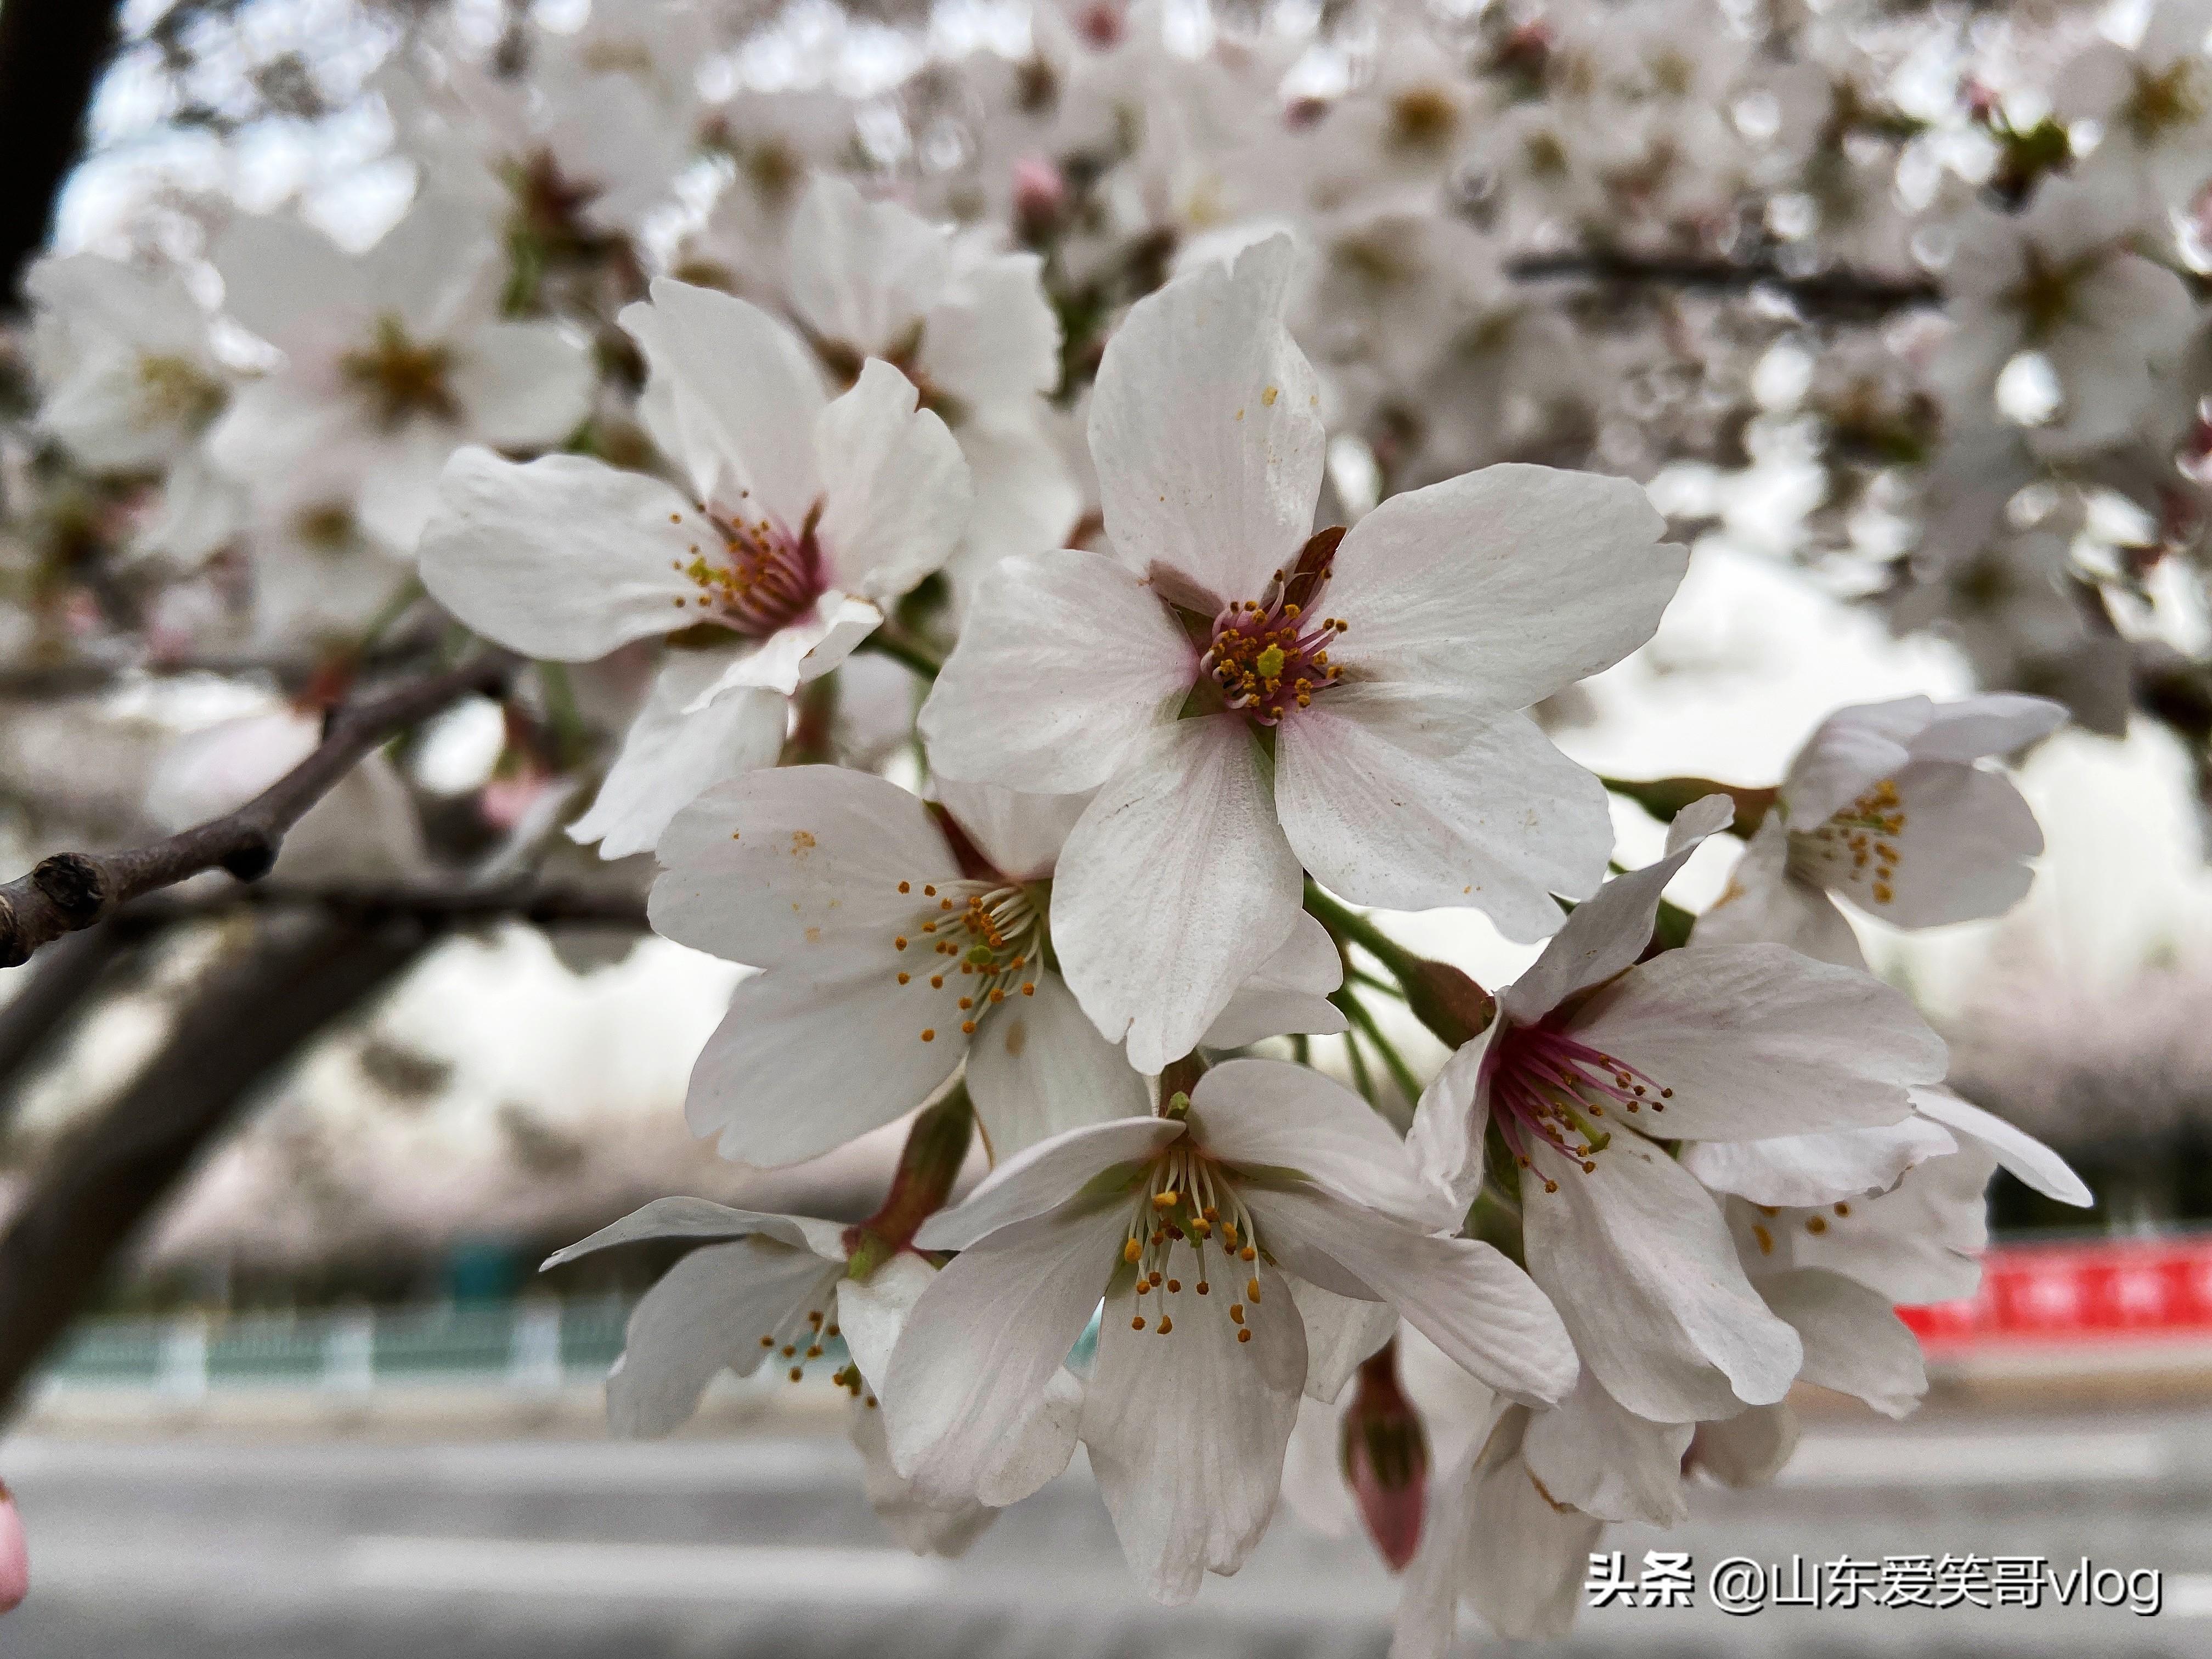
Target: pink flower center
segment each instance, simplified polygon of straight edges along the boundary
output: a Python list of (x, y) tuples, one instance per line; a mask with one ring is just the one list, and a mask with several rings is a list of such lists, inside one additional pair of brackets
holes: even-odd
[[(702, 509), (700, 514), (712, 539), (691, 545), (690, 561), (672, 561), (672, 566), (698, 589), (690, 603), (707, 614), (702, 617), (752, 638), (766, 638), (808, 612), (826, 590), (826, 574), (816, 530), (820, 507), (816, 506), (796, 536), (769, 517), (750, 522), (726, 519)], [(684, 514), (671, 514), (672, 522), (682, 522)]]
[(1331, 574), (1330, 562), (1340, 531), (1316, 536), (1290, 574), (1276, 570), (1262, 598), (1231, 603), (1214, 621), (1210, 647), (1200, 664), (1230, 708), (1243, 710), (1255, 724), (1272, 727), (1293, 710), (1310, 707), (1315, 696), (1339, 682), (1344, 670), (1329, 660), (1329, 647), (1350, 625), (1342, 619), (1316, 615), (1317, 601)]
[[(1515, 1026), (1500, 1034), (1483, 1062), (1489, 1077), (1492, 1118), (1522, 1170), (1531, 1169), (1530, 1146), (1540, 1141), (1577, 1164), (1585, 1174), (1595, 1171), (1595, 1156), (1609, 1143), (1611, 1134), (1595, 1121), (1617, 1112), (1621, 1121), (1663, 1133), (1651, 1123), (1635, 1123), (1646, 1114), (1662, 1114), (1673, 1092), (1641, 1071), (1550, 1025)], [(1557, 1191), (1557, 1181), (1543, 1176), (1545, 1191)]]

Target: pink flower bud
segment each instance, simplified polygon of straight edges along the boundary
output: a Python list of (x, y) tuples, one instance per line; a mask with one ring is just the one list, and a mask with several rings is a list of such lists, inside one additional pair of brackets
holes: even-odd
[(1040, 232), (1058, 220), (1066, 204), (1068, 191), (1066, 178), (1058, 166), (1048, 158), (1031, 156), (1016, 161), (1012, 170), (1012, 201), (1016, 222), (1026, 231)]
[(1391, 1571), (1401, 1571), (1412, 1559), (1419, 1543), (1425, 1506), (1429, 1450), (1420, 1415), (1398, 1384), (1394, 1340), (1362, 1364), (1341, 1430), (1340, 1459), (1346, 1481), (1371, 1538)]
[(29, 1566), (26, 1539), (20, 1516), (4, 1483), (0, 1483), (0, 1614), (12, 1610), (23, 1601), (29, 1589)]

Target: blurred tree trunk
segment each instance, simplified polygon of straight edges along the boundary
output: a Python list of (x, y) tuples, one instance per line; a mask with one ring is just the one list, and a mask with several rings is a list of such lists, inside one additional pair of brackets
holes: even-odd
[(92, 1297), (138, 1229), (258, 1086), (279, 1073), (320, 1032), (392, 981), (419, 957), (434, 933), (414, 919), (377, 923), (322, 915), (269, 918), (244, 951), (211, 970), (162, 1047), (135, 1081), (94, 1121), (70, 1139), (43, 1167), (0, 1241), (0, 1407), (15, 1401), (33, 1369)]
[(0, 0), (0, 308), (15, 306), (22, 270), (47, 238), (59, 191), (80, 152), (93, 92), (114, 44), (120, 0)]

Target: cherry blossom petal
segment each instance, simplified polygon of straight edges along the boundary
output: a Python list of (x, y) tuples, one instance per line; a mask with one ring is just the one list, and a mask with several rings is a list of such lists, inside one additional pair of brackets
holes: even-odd
[(924, 1103), (951, 1075), (966, 1048), (952, 1013), (929, 1042), (919, 1038), (928, 1008), (905, 995), (886, 968), (861, 969), (848, 979), (817, 981), (781, 969), (757, 974), (738, 984), (725, 1018), (707, 1041), (692, 1070), (685, 1105), (686, 1121), (696, 1136), (715, 1135), (721, 1157), (756, 1167), (781, 1167), (828, 1152)]
[(643, 347), (656, 380), (668, 381), (681, 456), (693, 484), (710, 506), (748, 518), (766, 515), (795, 534), (823, 491), (813, 443), (813, 421), (830, 401), (811, 353), (790, 328), (747, 301), (660, 276), (652, 283), (650, 302), (624, 307), (619, 322)]
[(1586, 1370), (1571, 1395), (1553, 1410), (1533, 1413), (1522, 1447), (1528, 1468), (1553, 1500), (1603, 1519), (1673, 1527), (1688, 1518), (1682, 1492), (1681, 1459), (1692, 1437), (1693, 1424), (1651, 1422), (1623, 1408)]
[(1353, 902), (1395, 908), (1466, 906), (1483, 909), (1510, 939), (1528, 943), (1557, 931), (1563, 915), (1551, 894), (1587, 898), (1601, 880), (1613, 839), (1606, 793), (1595, 778), (1560, 754), (1533, 722), (1516, 714), (1457, 729), (1450, 748), (1437, 747), (1417, 705), (1346, 686), (1317, 700), (1279, 728), (1275, 800), (1285, 833), (1315, 878)]
[(1902, 830), (1881, 838), (1899, 852), (1885, 897), (1870, 879), (1830, 883), (1831, 889), (1870, 915), (1902, 927), (1924, 927), (2000, 915), (2026, 896), (2034, 874), (2026, 861), (2043, 851), (2044, 838), (2033, 812), (2011, 781), (1999, 772), (1942, 763), (1915, 763), (1896, 774), (1898, 793), (1907, 819)]
[(940, 777), (936, 780), (937, 797), (992, 866), (1012, 881), (1028, 882), (1051, 876), (1061, 848), (1090, 800), (1088, 793), (1054, 795), (1028, 794), (994, 785)]
[(1483, 1180), (1489, 1107), (1482, 1076), (1485, 1060), (1493, 1042), (1506, 1028), (1506, 1021), (1495, 1018), (1484, 1030), (1456, 1050), (1422, 1092), (1406, 1145), (1423, 1177), (1448, 1196), (1462, 1212), (1472, 1204)]
[(1161, 1117), (1111, 1119), (1069, 1130), (1007, 1158), (959, 1205), (931, 1216), (916, 1233), (916, 1243), (930, 1249), (964, 1249), (1000, 1231), (1033, 1219), (1074, 1200), (1096, 1181), (1126, 1171), (1133, 1182), (1136, 1167), (1186, 1133), (1183, 1125)]
[(1687, 549), (1660, 541), (1666, 521), (1631, 480), (1510, 463), (1492, 466), (1390, 497), (1353, 526), (1338, 550), (1326, 607), (1352, 624), (1330, 648), (1351, 674), (1473, 693), (1491, 713), (1521, 709), (1612, 665), (1649, 640), (1687, 568)]
[(959, 867), (923, 802), (882, 777), (833, 765), (772, 768), (716, 785), (677, 816), (659, 844), (662, 869), (647, 908), (652, 924), (665, 937), (736, 962), (843, 975), (872, 951), (888, 967), (891, 939), (929, 899), (920, 896), (924, 885), (957, 878)]
[(817, 173), (793, 210), (788, 231), (792, 307), (816, 337), (861, 355), (883, 351), (914, 329), (948, 281), (951, 246), (944, 231), (896, 201), (870, 201), (846, 179)]
[(1126, 1040), (1131, 1065), (1151, 1074), (1193, 1049), (1252, 969), (1280, 948), (1299, 915), (1302, 883), (1298, 863), (1274, 820), (1260, 757), (1247, 726), (1231, 715), (1177, 721), (1151, 732), (1087, 808), (1063, 848), (1055, 879), (1051, 925), (1062, 972), (1085, 1012), (1111, 1040)]
[(652, 850), (677, 813), (709, 787), (735, 776), (775, 766), (785, 740), (788, 708), (785, 697), (758, 690), (736, 692), (694, 714), (685, 712), (702, 684), (720, 677), (722, 653), (686, 651), (670, 653), (588, 811), (568, 827), (568, 837), (582, 845), (598, 842), (601, 857), (612, 860)]
[(1259, 1175), (1292, 1173), (1348, 1202), (1426, 1224), (1449, 1228), (1459, 1219), (1458, 1212), (1438, 1205), (1434, 1188), (1420, 1179), (1405, 1145), (1365, 1101), (1338, 1081), (1307, 1066), (1271, 1059), (1245, 1058), (1228, 1060), (1204, 1073), (1193, 1090), (1189, 1120), (1194, 1135), (1212, 1158)]
[(708, 1384), (724, 1368), (749, 1376), (774, 1348), (760, 1340), (764, 1334), (785, 1333), (809, 1309), (825, 1309), (843, 1270), (842, 1265), (759, 1236), (696, 1249), (677, 1262), (642, 1298), (629, 1321), (624, 1353), (607, 1382), (610, 1431), (619, 1436), (657, 1437), (671, 1432), (692, 1416)]
[(1515, 1399), (1547, 1403), (1563, 1398), (1573, 1387), (1578, 1360), (1559, 1313), (1528, 1275), (1491, 1246), (1474, 1240), (1432, 1235), (1317, 1191), (1249, 1187), (1242, 1190), (1270, 1249), (1291, 1244), (1334, 1259), (1399, 1309), (1405, 1318), (1474, 1377)]
[(1529, 1274), (1549, 1293), (1586, 1366), (1620, 1405), (1653, 1421), (1694, 1421), (1782, 1398), (1797, 1371), (1802, 1352), (1796, 1334), (1768, 1311), (1744, 1275), (1726, 1223), (1714, 1200), (1678, 1164), (1632, 1133), (1618, 1131), (1588, 1172), (1540, 1140), (1530, 1144), (1533, 1168), (1521, 1172), (1526, 1248)]
[(1103, 554), (1070, 550), (1007, 559), (982, 583), (958, 644), (939, 676), (918, 720), (934, 769), (945, 775), (1048, 795), (1094, 789), (1122, 766), (1159, 723), (1171, 719), (1196, 678), (1198, 652), (1150, 586)]
[[(1739, 1141), (1702, 1141), (1685, 1145), (1679, 1161), (1707, 1188), (1772, 1206), (1819, 1205), (1891, 1188), (1906, 1171), (1929, 1158), (1955, 1152), (1958, 1143), (1939, 1124), (1916, 1115), (1888, 1125)], [(1913, 1091), (1915, 1102), (1925, 1091)]]
[(1099, 479), (1105, 526), (1121, 557), (1138, 573), (1164, 567), (1206, 609), (1261, 595), (1274, 569), (1290, 568), (1310, 533), (1326, 453), (1316, 374), (1281, 320), (1295, 256), (1290, 239), (1278, 236), (1248, 249), (1230, 266), (1208, 266), (1139, 301), (1108, 342), (1091, 396), (1089, 439)]
[(558, 445), (589, 415), (594, 380), (592, 361), (585, 349), (557, 325), (548, 322), (497, 321), (479, 325), (461, 340), (449, 374), (451, 392), (463, 410), (471, 436), (497, 448), (533, 448)]
[(1816, 963), (1777, 945), (1692, 945), (1644, 962), (1594, 994), (1569, 1023), (1575, 1038), (1632, 1066), (1672, 1092), (1651, 1132), (1688, 1139), (1743, 1139), (1897, 1122), (1906, 1115), (1908, 1085), (1940, 1081), (1947, 1065), (1947, 1048), (1902, 994), (1865, 974)]
[(1913, 760), (1968, 763), (1984, 757), (2009, 755), (2057, 729), (2068, 718), (2064, 705), (2049, 699), (2015, 693), (1992, 693), (1936, 706), (1928, 724), (1909, 743)]
[(995, 1234), (963, 1250), (944, 1268), (917, 1302), (891, 1357), (882, 1398), (894, 1467), (933, 1498), (975, 1495), (1002, 1470), (1006, 1444), (1026, 1423), (1090, 1320), (1118, 1257), (1127, 1212), (1119, 1205), (1055, 1212)]
[(1688, 1456), (1690, 1464), (1723, 1486), (1741, 1489), (1769, 1485), (1795, 1452), (1801, 1435), (1795, 1412), (1785, 1402), (1747, 1408), (1731, 1418), (1698, 1424)]
[(522, 465), (506, 462), (485, 449), (465, 447), (454, 453), (440, 481), (438, 500), (419, 544), (420, 575), (434, 598), (475, 631), (531, 656), (568, 661), (593, 660), (630, 640), (672, 631), (696, 589), (679, 569), (696, 534), (674, 520), (689, 505), (668, 485), (641, 474), (620, 471), (580, 456), (551, 455)]
[[(1261, 1265), (1262, 1307), (1241, 1328), (1214, 1310), (1192, 1313), (1165, 1336), (1155, 1327), (1139, 1333), (1109, 1310), (1101, 1328), (1097, 1362), (1085, 1399), (1082, 1429), (1094, 1474), (1133, 1573), (1155, 1601), (1177, 1606), (1195, 1596), (1206, 1571), (1231, 1574), (1242, 1565), (1273, 1516), (1287, 1442), (1297, 1413), (1307, 1365), (1304, 1327), (1281, 1276)], [(1238, 1330), (1251, 1331), (1251, 1341), (1238, 1342)]]
[(1328, 998), (1342, 983), (1343, 961), (1332, 937), (1320, 923), (1302, 910), (1285, 943), (1239, 986), (1228, 1005), (1205, 1033), (1201, 1045), (1210, 1048), (1237, 1048), (1271, 1036), (1296, 1033), (1333, 1036), (1348, 1029), (1348, 1020)]
[(946, 561), (967, 525), (973, 497), (970, 478), (958, 445), (937, 413), (918, 408), (918, 392), (896, 368), (871, 357), (853, 387), (826, 407), (814, 422), (814, 439), (819, 476), (827, 482), (819, 536), (831, 583), (846, 591), (884, 602), (903, 594)]
[(1572, 1627), (1590, 1551), (1602, 1534), (1602, 1521), (1553, 1503), (1536, 1485), (1521, 1453), (1531, 1413), (1526, 1406), (1506, 1405), (1487, 1434), (1444, 1479), (1434, 1484), (1420, 1547), (1407, 1571), (1389, 1659), (1443, 1659), (1451, 1647), (1460, 1601), (1465, 1598), (1500, 1636), (1512, 1641), (1562, 1637)]
[(1537, 1020), (1576, 992), (1600, 983), (1633, 965), (1650, 945), (1663, 889), (1698, 846), (1732, 821), (1735, 805), (1727, 795), (1714, 793), (1684, 807), (1670, 825), (1665, 856), (1638, 870), (1607, 881), (1595, 894), (1578, 905), (1531, 968), (1498, 996), (1502, 1013), (1523, 1024)]
[(957, 301), (933, 308), (924, 325), (920, 361), (931, 382), (957, 399), (970, 417), (1026, 420), (1036, 398), (1054, 392), (1060, 377), (1061, 328), (1042, 283), (1042, 258), (1031, 252), (993, 255), (957, 279)]
[(609, 1247), (647, 1239), (721, 1240), (761, 1235), (841, 1264), (846, 1261), (842, 1224), (809, 1218), (732, 1208), (704, 1199), (678, 1195), (653, 1200), (626, 1217), (554, 1253), (541, 1264), (541, 1272)]
[(208, 257), (224, 281), (223, 311), (263, 338), (283, 345), (307, 322), (336, 311), (367, 310), (374, 301), (366, 267), (301, 220), (276, 216), (243, 216), (234, 220), (216, 240)]
[(1911, 758), (1910, 744), (1933, 718), (1934, 704), (1925, 696), (1915, 695), (1887, 702), (1844, 708), (1823, 721), (1795, 758), (1781, 791), (1790, 824), (1799, 830), (1810, 830), (1847, 805), (1869, 787), (1902, 769)]
[[(1304, 1324), (1309, 1360), (1304, 1391), (1311, 1401), (1334, 1402), (1360, 1364), (1377, 1352), (1398, 1328), (1399, 1313), (1387, 1302), (1344, 1297), (1292, 1274), (1286, 1280)], [(1333, 1468), (1336, 1452), (1333, 1443), (1328, 1450)]]
[(842, 664), (883, 622), (883, 613), (874, 603), (832, 591), (821, 595), (808, 611), (778, 629), (755, 649), (729, 656), (720, 678), (696, 694), (690, 708), (695, 712), (725, 695), (745, 689), (766, 690), (787, 696)]
[(2092, 1207), (2095, 1195), (2058, 1153), (2033, 1136), (1945, 1089), (1916, 1089), (1911, 1096), (1916, 1111), (1949, 1129), (1981, 1143), (2004, 1169), (2029, 1187), (2056, 1201), (2079, 1207)]
[(1818, 1270), (1802, 1269), (1759, 1279), (1756, 1285), (1771, 1310), (1797, 1331), (1805, 1348), (1802, 1380), (1851, 1395), (1892, 1419), (1903, 1419), (1917, 1408), (1929, 1385), (1918, 1340), (1880, 1292), (1846, 1277)]
[(1073, 1127), (1147, 1113), (1152, 1104), (1144, 1078), (1131, 1068), (1122, 1048), (1108, 1042), (1084, 1013), (1059, 974), (1045, 970), (1035, 975), (1033, 995), (1010, 995), (1003, 1004), (982, 1012), (969, 1049), (966, 1079), (977, 1118), (994, 1159), (1001, 1160)]
[(1698, 917), (1692, 934), (1699, 945), (1770, 942), (1784, 945), (1814, 960), (1863, 970), (1866, 961), (1850, 923), (1823, 889), (1788, 872), (1789, 831), (1778, 815), (1770, 815), (1755, 833), (1734, 867), (1727, 890)]

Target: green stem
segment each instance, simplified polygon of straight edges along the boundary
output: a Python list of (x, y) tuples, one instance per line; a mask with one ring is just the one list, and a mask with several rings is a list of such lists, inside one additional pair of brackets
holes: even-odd
[(887, 623), (866, 635), (860, 647), (896, 660), (927, 681), (934, 681), (943, 666), (943, 657), (930, 645)]
[(356, 657), (366, 657), (381, 640), (385, 635), (424, 594), (426, 590), (418, 576), (409, 576), (401, 582), (356, 638), (353, 648)]
[(1370, 1104), (1379, 1109), (1373, 1081), (1364, 1058), (1353, 1034), (1347, 1032), (1344, 1038), (1349, 1064), (1357, 1090)]
[(556, 762), (564, 768), (576, 763), (585, 753), (589, 744), (564, 663), (541, 661), (537, 664), (539, 682), (544, 691), (549, 720), (554, 734)]
[(924, 1221), (945, 1205), (968, 1152), (975, 1121), (964, 1082), (915, 1119), (885, 1200), (877, 1212), (847, 1235), (851, 1249), (847, 1275), (864, 1280), (911, 1240)]
[(1423, 1089), (1408, 1065), (1382, 1031), (1370, 1012), (1348, 989), (1340, 989), (1330, 999), (1344, 1012), (1358, 1030), (1375, 1049), (1410, 1109), (1419, 1101)]
[(1421, 958), (1389, 937), (1368, 917), (1338, 902), (1309, 878), (1304, 886), (1304, 908), (1340, 939), (1351, 939), (1375, 957), (1403, 985), (1419, 977)]

